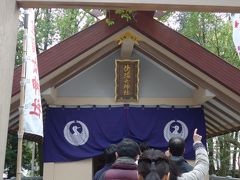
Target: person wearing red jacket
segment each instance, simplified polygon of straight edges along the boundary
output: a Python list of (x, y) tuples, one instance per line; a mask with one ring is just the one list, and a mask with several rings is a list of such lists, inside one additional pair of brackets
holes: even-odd
[(111, 167), (111, 169), (107, 170), (101, 177), (100, 179), (103, 180), (117, 180), (115, 179), (122, 180), (138, 180), (138, 176), (137, 165), (135, 162), (138, 158), (140, 154), (140, 149), (138, 144), (134, 141), (130, 139), (125, 138), (118, 144), (117, 145), (117, 150), (116, 154), (117, 158), (116, 160)]

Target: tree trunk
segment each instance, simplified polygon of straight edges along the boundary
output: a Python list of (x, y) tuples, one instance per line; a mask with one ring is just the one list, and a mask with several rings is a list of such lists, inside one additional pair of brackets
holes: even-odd
[(211, 139), (208, 139), (208, 145), (209, 159), (210, 162), (209, 167), (209, 174), (215, 174), (214, 159), (214, 147), (213, 149), (214, 143), (213, 138), (209, 138)]

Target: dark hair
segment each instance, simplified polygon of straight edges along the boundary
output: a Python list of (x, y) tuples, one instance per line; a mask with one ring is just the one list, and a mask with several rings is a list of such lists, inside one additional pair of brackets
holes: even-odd
[(178, 137), (172, 137), (169, 141), (169, 149), (170, 153), (174, 156), (182, 156), (184, 152), (185, 142), (182, 138)]
[(117, 152), (119, 157), (123, 157), (124, 156), (129, 157), (135, 159), (140, 153), (140, 149), (138, 144), (134, 141), (132, 139), (124, 138), (121, 142), (117, 144)]
[(180, 176), (181, 176), (180, 170), (179, 169), (175, 162), (174, 162), (170, 160), (169, 161), (170, 175), (169, 180), (177, 180), (177, 177)]
[(141, 153), (142, 153), (146, 150), (150, 149), (149, 144), (148, 146), (147, 142), (140, 142), (139, 145)]
[(105, 163), (111, 163), (115, 161), (116, 160), (116, 156), (115, 154), (117, 150), (117, 145), (113, 144), (112, 144), (104, 150), (104, 155)]
[(164, 176), (168, 174), (170, 170), (169, 167), (169, 162), (168, 158), (162, 151), (154, 149), (150, 149), (145, 151), (144, 151), (140, 158), (138, 162), (138, 171), (140, 175), (145, 179), (143, 180), (161, 180)]

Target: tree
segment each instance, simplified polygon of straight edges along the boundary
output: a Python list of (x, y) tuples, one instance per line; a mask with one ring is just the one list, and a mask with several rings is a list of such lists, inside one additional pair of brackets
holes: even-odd
[(239, 140), (239, 132), (233, 132), (228, 134), (208, 139), (208, 146), (210, 161), (210, 174), (216, 174), (220, 176), (225, 176), (230, 175), (233, 177), (240, 177), (237, 169), (236, 165), (237, 163), (237, 155), (239, 152), (240, 145)]
[[(17, 139), (17, 135), (12, 134), (8, 134), (7, 147), (5, 163), (5, 168), (8, 175), (8, 178), (15, 177), (16, 177), (16, 169), (17, 151), (18, 142)], [(23, 155), (22, 160), (23, 168), (30, 170), (31, 166), (31, 151), (30, 146), (29, 146), (27, 141), (25, 140), (24, 139), (23, 146)]]
[[(173, 13), (167, 13), (163, 16), (158, 19), (173, 28), (178, 32), (195, 42), (202, 46), (211, 52), (225, 60), (234, 66), (240, 68), (240, 61), (234, 46), (232, 38), (232, 27), (230, 19), (231, 14), (227, 13), (214, 13), (192, 12), (177, 12)], [(168, 14), (172, 14), (170, 17)]]
[(38, 54), (46, 50), (50, 47), (55, 43), (59, 41), (57, 37), (55, 36), (56, 30), (56, 26), (55, 17), (52, 12), (52, 9), (36, 9), (35, 12), (35, 20), (36, 26), (35, 30), (36, 38), (36, 42), (37, 54)]
[[(35, 10), (35, 21), (36, 27), (35, 29), (37, 54), (41, 53), (56, 44), (71, 36), (80, 31), (90, 26), (98, 21), (98, 19), (91, 15), (90, 10), (76, 9), (43, 9), (39, 8)], [(18, 66), (22, 63), (22, 59), (23, 51), (22, 53), (23, 45), (22, 47), (23, 41), (23, 32), (24, 34), (23, 23), (24, 15), (22, 9), (19, 18), (20, 21), (19, 26), (18, 39), (16, 49), (16, 61), (15, 65)]]

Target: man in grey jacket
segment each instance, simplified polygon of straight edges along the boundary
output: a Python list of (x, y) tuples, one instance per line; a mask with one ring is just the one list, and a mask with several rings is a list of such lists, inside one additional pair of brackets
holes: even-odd
[(190, 171), (193, 170), (193, 167), (185, 160), (183, 156), (185, 148), (185, 143), (184, 139), (183, 139), (179, 137), (173, 137), (169, 140), (168, 147), (170, 155), (169, 159), (175, 164), (178, 169), (178, 171), (182, 174)]
[(204, 180), (207, 175), (208, 175), (209, 167), (209, 160), (207, 152), (205, 146), (201, 143), (202, 138), (203, 137), (198, 134), (197, 135), (197, 130), (196, 128), (193, 135), (193, 139), (194, 143), (193, 146), (195, 150), (196, 157), (195, 164), (193, 170), (187, 173), (183, 173), (180, 177), (176, 178), (179, 180)]
[(144, 151), (142, 155), (140, 156), (138, 169), (139, 175), (139, 180), (156, 179), (169, 180), (171, 175), (171, 179), (178, 180), (204, 180), (206, 176), (207, 174), (208, 176), (209, 165), (209, 161), (206, 149), (205, 148), (201, 141), (202, 137), (198, 134), (197, 133), (197, 129), (195, 129), (193, 136), (194, 146), (196, 157), (195, 165), (192, 171), (190, 171), (179, 176), (178, 174), (174, 174), (175, 169), (169, 164), (169, 161), (167, 157), (160, 150), (152, 149)]

